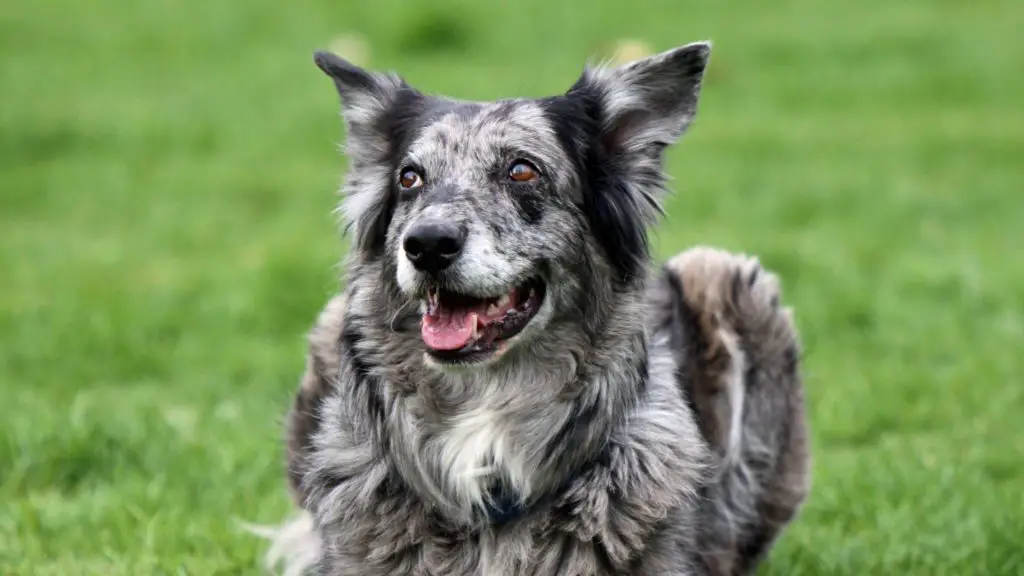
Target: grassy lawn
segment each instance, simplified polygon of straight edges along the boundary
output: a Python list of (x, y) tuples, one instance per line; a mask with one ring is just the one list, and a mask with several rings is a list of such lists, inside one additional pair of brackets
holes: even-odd
[(569, 87), (587, 58), (615, 38), (641, 38), (658, 50), (706, 37), (716, 44), (698, 121), (669, 161), (675, 192), (656, 242), (662, 256), (702, 242), (755, 253), (780, 273), (803, 335), (816, 481), (804, 513), (776, 548), (763, 574), (1024, 574), (1024, 255), (1024, 148), (1024, 5), (1015, 0), (685, 3), (675, 0), (605, 3), (529, 0), (517, 4), (463, 1), (156, 2), (46, 0), (2, 3), (0, 17), (0, 575), (256, 574), (261, 543), (236, 528), (235, 521), (276, 522), (289, 508), (283, 482), (280, 420), (303, 365), (304, 332), (335, 285), (342, 244), (331, 212), (343, 160), (335, 151), (341, 135), (333, 87), (312, 64), (310, 52), (353, 30), (366, 35), (373, 68), (395, 68), (423, 89), (469, 98), (548, 94)]

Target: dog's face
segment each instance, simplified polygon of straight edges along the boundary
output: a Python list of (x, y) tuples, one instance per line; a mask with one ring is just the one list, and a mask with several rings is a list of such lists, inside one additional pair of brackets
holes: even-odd
[(707, 43), (694, 43), (615, 69), (588, 69), (567, 93), (550, 98), (471, 102), (428, 96), (414, 89), (397, 76), (366, 71), (328, 53), (316, 53), (316, 64), (336, 82), (348, 131), (347, 151), (351, 162), (342, 207), (361, 260), (381, 262), (382, 283), (394, 283), (407, 300), (420, 303), (422, 340), (428, 361), (442, 367), (481, 368), (500, 360), (508, 351), (539, 334), (552, 323), (586, 309), (579, 303), (589, 291), (627, 287), (641, 281), (648, 258), (647, 227), (657, 215), (662, 186), (661, 160), (664, 149), (683, 134), (695, 114), (701, 81), (711, 49)]

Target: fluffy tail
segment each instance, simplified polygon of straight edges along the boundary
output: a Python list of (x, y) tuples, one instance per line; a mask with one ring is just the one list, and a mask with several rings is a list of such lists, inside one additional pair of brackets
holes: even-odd
[(748, 411), (748, 385), (752, 375), (767, 371), (773, 382), (768, 385), (785, 395), (796, 377), (797, 337), (789, 309), (780, 308), (778, 280), (775, 275), (763, 269), (757, 258), (708, 247), (696, 247), (672, 257), (664, 266), (676, 303), (673, 307), (682, 336), (677, 350), (682, 364), (688, 368), (686, 385), (702, 422), (707, 439), (719, 453), (726, 469), (741, 465), (745, 415)]
[(708, 247), (697, 247), (678, 254), (665, 263), (663, 277), (667, 285), (663, 321), (671, 326), (682, 376), (680, 384), (694, 410), (704, 436), (718, 456), (718, 475), (708, 488), (702, 528), (710, 570), (712, 574), (743, 574), (754, 568), (787, 523), (796, 515), (809, 489), (810, 458), (799, 367), (799, 341), (790, 310), (780, 305), (780, 288), (776, 276), (762, 268), (757, 258)]

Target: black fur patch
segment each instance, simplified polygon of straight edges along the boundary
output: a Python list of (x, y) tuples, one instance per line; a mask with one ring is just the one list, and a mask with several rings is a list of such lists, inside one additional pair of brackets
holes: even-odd
[(355, 322), (349, 319), (341, 335), (342, 364), (347, 363), (351, 368), (356, 385), (352, 391), (358, 394), (359, 388), (363, 388), (366, 396), (366, 410), (370, 418), (374, 420), (376, 429), (384, 430), (385, 414), (384, 401), (380, 393), (380, 384), (376, 376), (371, 374), (371, 367), (358, 352), (357, 345), (363, 337), (354, 326)]
[(553, 458), (557, 458), (566, 446), (578, 446), (581, 438), (587, 433), (587, 429), (598, 416), (598, 405), (602, 402), (596, 401), (583, 405), (577, 402), (573, 407), (572, 414), (554, 435), (550, 439), (545, 447), (543, 459), (548, 462)]
[(645, 213), (651, 208), (643, 204), (649, 200), (636, 194), (637, 186), (645, 183), (630, 182), (629, 157), (609, 148), (602, 127), (604, 116), (601, 90), (581, 79), (565, 95), (541, 101), (546, 113), (565, 152), (572, 161), (582, 186), (582, 209), (593, 234), (598, 241), (617, 274), (620, 283), (628, 284), (641, 277), (650, 257), (650, 251)]
[(688, 407), (696, 413), (697, 408), (693, 395), (686, 390), (685, 382), (690, 382), (692, 365), (691, 359), (703, 353), (704, 346), (701, 341), (701, 331), (697, 314), (686, 302), (681, 280), (674, 272), (663, 265), (655, 281), (664, 283), (670, 299), (668, 313), (663, 316), (659, 329), (668, 331), (670, 344), (676, 364), (675, 375), (676, 381)]
[(530, 224), (535, 224), (540, 221), (544, 211), (544, 199), (539, 195), (537, 190), (533, 189), (528, 190), (524, 189), (517, 190), (512, 188), (511, 196), (518, 209), (524, 221)]
[(758, 524), (747, 538), (743, 540), (739, 550), (738, 564), (736, 570), (740, 573), (748, 573), (762, 561), (776, 536), (778, 528), (769, 524), (762, 520)]
[(496, 482), (488, 489), (489, 497), (486, 503), (486, 513), (488, 521), (492, 524), (500, 526), (526, 513), (527, 509), (521, 502), (517, 495), (507, 490), (503, 482)]

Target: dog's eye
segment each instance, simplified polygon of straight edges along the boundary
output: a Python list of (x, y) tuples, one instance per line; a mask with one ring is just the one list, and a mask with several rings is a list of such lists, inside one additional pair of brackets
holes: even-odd
[(404, 189), (410, 189), (421, 186), (423, 182), (422, 177), (415, 169), (409, 168), (405, 168), (401, 173), (399, 180), (400, 186)]
[(533, 165), (524, 160), (517, 160), (509, 167), (509, 177), (516, 182), (527, 182), (535, 180), (539, 177), (539, 173)]

